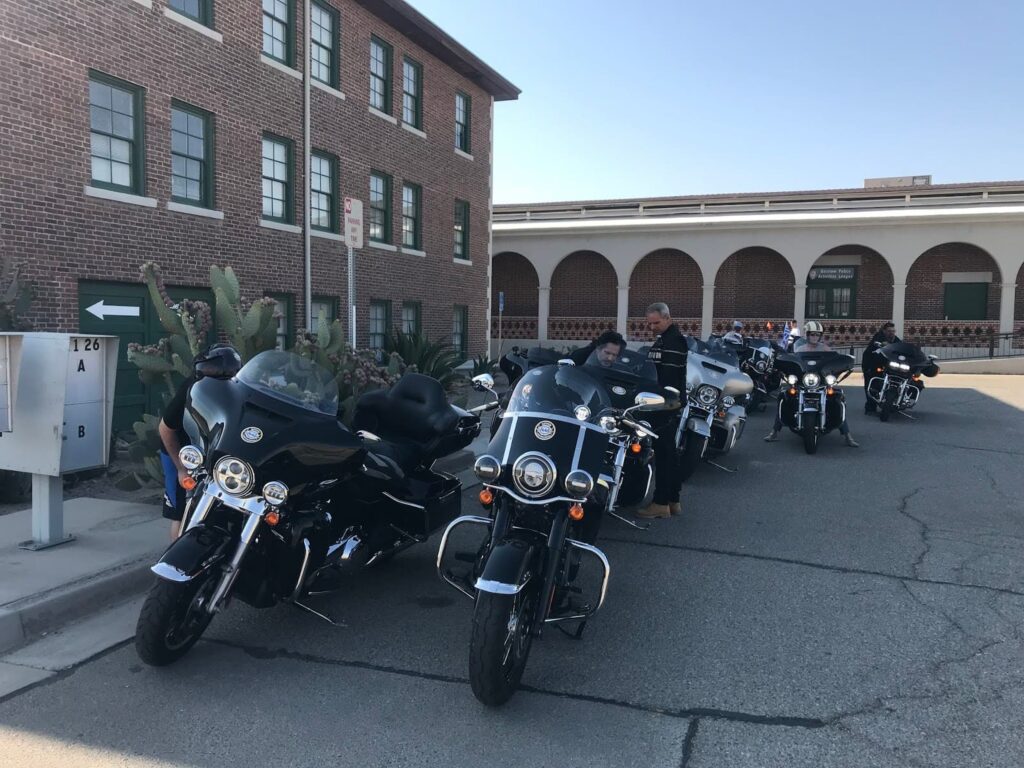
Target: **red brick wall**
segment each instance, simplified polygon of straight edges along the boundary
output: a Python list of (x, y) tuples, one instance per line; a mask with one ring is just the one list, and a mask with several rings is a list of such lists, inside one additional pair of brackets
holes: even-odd
[(615, 317), (617, 313), (617, 276), (613, 266), (603, 255), (590, 251), (577, 251), (564, 258), (555, 269), (551, 282), (550, 317)]
[[(129, 0), (8, 0), (0, 4), (0, 80), (4, 96), (0, 101), (0, 253), (14, 254), (37, 289), (30, 317), (41, 331), (76, 329), (78, 279), (137, 281), (139, 263), (152, 259), (161, 264), (168, 283), (206, 285), (209, 263), (233, 265), (250, 297), (267, 290), (293, 293), (297, 317), (303, 317), (303, 236), (261, 228), (261, 133), (269, 130), (295, 142), (295, 220), (301, 223), (304, 198), (301, 82), (261, 62), (261, 6), (254, 2), (217, 2), (215, 27), (224, 37), (220, 44), (163, 16), (165, 0), (155, 0), (151, 10)], [(369, 298), (391, 298), (397, 314), (401, 300), (421, 300), (425, 330), (436, 337), (450, 335), (453, 303), (470, 306), (470, 352), (483, 351), (486, 324), (490, 137), (489, 95), (350, 0), (331, 0), (341, 14), (341, 99), (313, 88), (313, 147), (340, 157), (340, 194), (367, 199), (370, 168), (393, 174), (393, 233), (399, 238), (402, 179), (422, 185), (426, 258), (365, 248), (356, 255), (360, 335), (365, 339)], [(88, 198), (82, 193), (90, 178), (88, 72), (91, 68), (145, 87), (146, 195), (158, 200), (156, 209)], [(216, 207), (224, 212), (223, 222), (167, 211), (170, 192), (170, 104), (172, 97), (215, 113)], [(423, 65), (423, 139), (368, 112), (368, 58), (371, 32), (394, 46), (393, 112), (400, 114), (402, 55), (409, 54)], [(345, 297), (346, 261), (342, 243), (313, 238), (313, 293)], [(454, 93), (459, 88), (472, 96), (472, 162), (454, 154)], [(452, 263), (454, 199), (470, 202), (470, 267)], [(303, 62), (302, 4), (297, 2), (295, 61)]]
[(985, 251), (972, 245), (963, 243), (947, 243), (928, 250), (917, 259), (909, 271), (907, 280), (905, 317), (909, 320), (944, 320), (944, 287), (942, 280), (942, 272), (992, 272), (993, 281), (989, 287), (986, 320), (999, 320), (1000, 284), (1001, 277), (996, 263)]
[(860, 256), (861, 263), (857, 270), (856, 303), (853, 319), (888, 317), (892, 316), (893, 289), (894, 278), (887, 261), (873, 249), (858, 245), (845, 245), (828, 250), (824, 255), (838, 254), (856, 256)]
[(504, 292), (505, 296), (504, 316), (538, 316), (538, 294), (539, 280), (535, 269), (530, 261), (519, 253), (505, 252), (494, 256), (492, 264), (492, 282), (491, 305), (492, 317), (498, 317), (498, 292)]
[(730, 256), (721, 266), (715, 278), (715, 293), (714, 314), (716, 318), (747, 317), (785, 318), (792, 314), (794, 307), (794, 278), (792, 269), (782, 255), (771, 249), (757, 246), (743, 249)]
[(673, 249), (659, 249), (645, 256), (634, 269), (630, 279), (629, 316), (634, 317), (643, 316), (648, 305), (657, 302), (666, 302), (675, 317), (700, 317), (702, 310), (702, 275), (697, 263), (686, 253)]

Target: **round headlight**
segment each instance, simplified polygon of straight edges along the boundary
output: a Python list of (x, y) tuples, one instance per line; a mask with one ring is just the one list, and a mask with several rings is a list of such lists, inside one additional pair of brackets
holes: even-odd
[(803, 377), (802, 382), (804, 387), (810, 388), (814, 388), (818, 386), (821, 380), (819, 375), (816, 373), (806, 373)]
[(760, 359), (755, 362), (755, 368), (759, 373), (764, 373), (767, 367), (767, 361), (763, 359)]
[(478, 478), (484, 481), (489, 482), (497, 480), (501, 473), (501, 467), (500, 463), (495, 457), (488, 455), (483, 455), (477, 459), (474, 465), (474, 471)]
[(574, 470), (567, 475), (564, 482), (566, 490), (569, 494), (578, 498), (586, 498), (592, 492), (594, 485), (593, 477), (585, 471), (581, 470)]
[(591, 412), (589, 408), (581, 405), (575, 408), (574, 414), (577, 419), (581, 421), (586, 421), (591, 417)]
[(548, 494), (554, 486), (557, 477), (555, 466), (547, 456), (534, 452), (528, 452), (519, 457), (513, 465), (513, 480), (516, 487), (524, 494), (531, 497), (539, 497)]
[(732, 407), (735, 403), (735, 398), (731, 396), (725, 396), (722, 402), (725, 407)]
[(202, 466), (204, 458), (203, 453), (195, 446), (189, 445), (182, 448), (179, 452), (179, 458), (186, 469), (191, 471), (197, 469)]
[(612, 416), (602, 416), (599, 420), (599, 426), (608, 433), (613, 433), (618, 431), (618, 423), (616, 418)]
[(273, 506), (279, 506), (287, 500), (289, 493), (289, 488), (281, 482), (273, 481), (264, 485), (262, 493), (265, 502)]
[(795, 385), (797, 383), (798, 379), (796, 375), (791, 375), (790, 374), (787, 378), (787, 382), (791, 385)]
[(250, 492), (254, 484), (254, 473), (251, 467), (245, 462), (237, 458), (228, 456), (217, 462), (214, 472), (216, 483), (225, 492), (235, 496), (244, 496)]
[(831, 374), (825, 376), (826, 385), (832, 386), (837, 383), (837, 377)]
[(702, 404), (708, 406), (714, 405), (718, 401), (719, 395), (719, 390), (712, 386), (708, 385), (701, 385), (696, 391), (696, 399)]

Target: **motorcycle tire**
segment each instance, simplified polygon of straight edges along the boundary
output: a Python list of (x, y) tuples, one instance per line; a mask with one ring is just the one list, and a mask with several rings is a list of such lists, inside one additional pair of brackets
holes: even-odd
[(176, 661), (186, 654), (199, 639), (212, 620), (212, 615), (203, 609), (202, 601), (210, 598), (216, 586), (219, 571), (210, 570), (190, 582), (179, 583), (158, 579), (149, 592), (141, 610), (136, 629), (135, 644), (137, 653), (142, 661), (152, 666), (166, 666)]
[(880, 406), (880, 411), (879, 415), (880, 421), (885, 422), (889, 420), (890, 416), (894, 409), (894, 392), (890, 389), (886, 394)]
[(805, 426), (802, 431), (802, 435), (806, 454), (812, 455), (816, 453), (818, 445), (818, 441), (819, 435), (813, 426)]
[(765, 398), (765, 394), (758, 389), (755, 388), (750, 395), (750, 400), (748, 409), (748, 412), (752, 412), (755, 410), (760, 410)]
[(501, 706), (510, 699), (518, 687), (525, 668), (532, 642), (532, 625), (536, 604), (536, 586), (529, 585), (516, 595), (501, 595), (478, 591), (475, 604), (470, 641), (469, 676), (473, 693), (480, 702), (491, 707)]
[(688, 436), (683, 448), (679, 453), (678, 459), (679, 471), (679, 475), (681, 482), (685, 482), (693, 475), (699, 464), (702, 458), (706, 440), (700, 439), (695, 439)]

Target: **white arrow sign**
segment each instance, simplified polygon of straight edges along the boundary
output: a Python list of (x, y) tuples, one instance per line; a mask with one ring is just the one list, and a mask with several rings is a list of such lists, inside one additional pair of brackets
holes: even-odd
[(100, 301), (88, 307), (86, 311), (92, 314), (101, 320), (108, 316), (138, 317), (140, 313), (139, 307), (129, 306), (105, 305), (104, 300)]

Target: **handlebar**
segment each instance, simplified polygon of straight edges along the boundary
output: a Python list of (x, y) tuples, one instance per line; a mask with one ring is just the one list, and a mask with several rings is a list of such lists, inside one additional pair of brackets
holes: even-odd
[(621, 424), (633, 430), (644, 437), (657, 438), (657, 434), (646, 427), (642, 426), (642, 425), (627, 418), (624, 417), (619, 420)]

